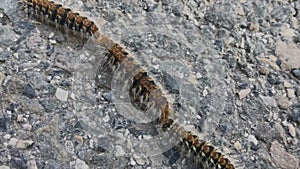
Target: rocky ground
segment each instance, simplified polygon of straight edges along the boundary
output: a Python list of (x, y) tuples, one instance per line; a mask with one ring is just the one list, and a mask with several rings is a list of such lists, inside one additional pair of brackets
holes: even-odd
[[(126, 1), (119, 0), (103, 1), (82, 0), (82, 1), (61, 1), (61, 3), (91, 18), (100, 27), (103, 34), (124, 46), (146, 71), (155, 77), (170, 99), (174, 101), (176, 115), (185, 126), (198, 133), (200, 137), (215, 146), (239, 168), (271, 168), (294, 169), (299, 168), (300, 150), (300, 128), (300, 81), (300, 2), (283, 0), (265, 1), (228, 0), (218, 1), (187, 0), (183, 1), (164, 0)], [(13, 168), (77, 168), (193, 168), (189, 163), (194, 160), (182, 150), (172, 144), (157, 148), (155, 140), (157, 131), (154, 127), (137, 127), (137, 118), (131, 119), (125, 112), (133, 111), (125, 106), (126, 99), (117, 99), (123, 93), (122, 84), (123, 78), (101, 72), (102, 76), (97, 83), (95, 78), (98, 67), (107, 49), (95, 44), (95, 40), (91, 38), (86, 41), (83, 37), (50, 22), (46, 18), (30, 15), (19, 2), (12, 0), (4, 0), (0, 5), (0, 152), (0, 168), (6, 169)], [(173, 140), (159, 135), (164, 140)]]

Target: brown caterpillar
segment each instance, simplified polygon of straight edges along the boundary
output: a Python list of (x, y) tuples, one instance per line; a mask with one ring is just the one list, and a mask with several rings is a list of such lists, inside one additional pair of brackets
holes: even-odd
[[(100, 65), (108, 67), (113, 71), (122, 65), (123, 75), (129, 74), (133, 75), (129, 85), (129, 92), (131, 103), (141, 110), (146, 111), (153, 108), (157, 109), (159, 113), (158, 123), (164, 131), (169, 130), (174, 131), (174, 135), (178, 136), (182, 140), (180, 140), (184, 147), (194, 155), (194, 157), (199, 158), (203, 161), (209, 163), (211, 168), (226, 169), (233, 169), (235, 168), (231, 162), (226, 158), (211, 145), (202, 140), (191, 132), (186, 130), (178, 123), (171, 118), (173, 112), (171, 111), (170, 104), (162, 91), (151, 76), (139, 66), (137, 62), (133, 59), (125, 49), (118, 44), (107, 38), (99, 36), (96, 41), (97, 45), (102, 45), (109, 49), (106, 54), (106, 59), (105, 63)], [(44, 15), (49, 19), (76, 31), (87, 33), (90, 35), (95, 35), (99, 28), (91, 21), (88, 18), (81, 16), (77, 13), (73, 12), (68, 8), (66, 8), (59, 4), (54, 3), (53, 1), (43, 0), (22, 0), (30, 8), (40, 14)]]
[(62, 25), (66, 25), (67, 27), (76, 31), (87, 33), (91, 35), (95, 34), (98, 30), (98, 28), (93, 21), (91, 21), (86, 17), (82, 16), (77, 13), (71, 11), (71, 9), (63, 7), (62, 5), (54, 3), (53, 1), (43, 0), (23, 0), (24, 3), (28, 5), (28, 7), (34, 9), (37, 13), (41, 13), (47, 17), (51, 20), (56, 22)]
[[(170, 117), (172, 112), (169, 107), (170, 105), (159, 88), (151, 77), (145, 71), (141, 69), (132, 79), (129, 91), (131, 98), (131, 102), (139, 107), (143, 111), (145, 111), (151, 107), (148, 105), (154, 105), (153, 107), (158, 107), (160, 111), (159, 123), (163, 130), (172, 130), (181, 138), (181, 142), (187, 150), (191, 151), (193, 155), (200, 158), (204, 161), (208, 162), (212, 167), (216, 167), (220, 169), (233, 169), (235, 168), (227, 158), (226, 158), (211, 145), (210, 145), (204, 141), (199, 139), (199, 137), (190, 132), (185, 130), (181, 125), (175, 122)], [(132, 60), (128, 53), (122, 48), (118, 44), (112, 48), (112, 49), (108, 51), (107, 55), (110, 60), (109, 63), (117, 67), (121, 62), (130, 60), (133, 63), (129, 64), (130, 63), (123, 64), (128, 66), (127, 71), (131, 71), (132, 64), (136, 64)], [(152, 101), (149, 101), (149, 97), (153, 98)], [(119, 50), (115, 50), (117, 46)], [(150, 104), (147, 102), (151, 102)]]

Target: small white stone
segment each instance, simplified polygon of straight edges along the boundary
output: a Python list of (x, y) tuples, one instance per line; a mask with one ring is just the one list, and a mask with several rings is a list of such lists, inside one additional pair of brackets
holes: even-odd
[(64, 90), (60, 88), (57, 88), (55, 95), (59, 100), (63, 101), (67, 101), (68, 95), (68, 91)]
[(197, 72), (199, 73), (196, 73), (196, 78), (198, 79), (202, 78), (202, 77), (201, 73)]
[(293, 125), (291, 124), (287, 124), (289, 130), (289, 134), (293, 137), (296, 137), (296, 131)]
[(239, 141), (237, 141), (234, 143), (234, 147), (238, 150), (241, 150), (242, 148), (242, 146)]
[(75, 169), (89, 169), (90, 167), (83, 161), (79, 159), (76, 159), (75, 164)]
[(103, 118), (103, 122), (109, 122), (109, 118), (110, 119), (108, 115), (107, 115)]
[(133, 166), (137, 165), (136, 164), (135, 160), (132, 158), (130, 158), (130, 164)]
[(23, 115), (17, 115), (17, 122), (21, 123), (24, 122)]
[(255, 145), (259, 144), (258, 143), (258, 142), (255, 136), (250, 134), (248, 137), (248, 141), (253, 143)]
[(242, 99), (246, 97), (251, 91), (251, 89), (249, 88), (242, 90), (238, 93), (240, 99)]
[(55, 45), (57, 43), (56, 40), (50, 39), (49, 42), (53, 45)]
[(285, 89), (287, 90), (287, 94), (288, 98), (290, 98), (291, 99), (297, 97), (295, 95), (295, 91), (292, 89)]
[(125, 155), (125, 153), (124, 149), (120, 146), (116, 145), (118, 146), (115, 146), (116, 152), (116, 157), (120, 157)]
[(2, 137), (5, 139), (10, 139), (11, 137), (11, 135), (10, 134), (6, 134)]
[(70, 95), (70, 98), (74, 100), (76, 99), (76, 95), (72, 92)]
[(30, 131), (32, 129), (32, 125), (28, 124), (23, 124), (22, 126), (26, 131)]
[(55, 34), (52, 32), (51, 32), (48, 37), (50, 39), (52, 39), (53, 38)]
[(202, 94), (203, 94), (204, 97), (207, 96), (208, 92), (207, 89), (204, 89)]

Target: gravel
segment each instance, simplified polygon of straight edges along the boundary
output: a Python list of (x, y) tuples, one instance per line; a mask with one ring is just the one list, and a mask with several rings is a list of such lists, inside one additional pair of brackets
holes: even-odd
[[(124, 1), (120, 0), (104, 1), (56, 1), (89, 17), (100, 27), (101, 33), (121, 44), (159, 84), (172, 102), (175, 113), (174, 117), (186, 127), (198, 133), (199, 137), (215, 146), (239, 168), (255, 169), (275, 168), (298, 169), (300, 161), (300, 126), (300, 81), (300, 26), (300, 1), (262, 1), (230, 0), (216, 1), (196, 0), (174, 1), (168, 0)], [(172, 141), (173, 136), (162, 136), (159, 127), (152, 124), (145, 125), (126, 117), (119, 107), (126, 108), (127, 103), (115, 103), (117, 95), (124, 93), (121, 85), (115, 84), (122, 91), (115, 91), (110, 79), (117, 77), (100, 68), (100, 78), (95, 75), (107, 49), (95, 45), (93, 37), (87, 40), (62, 27), (51, 23), (42, 17), (30, 16), (18, 1), (6, 0), (0, 4), (0, 168), (147, 168), (193, 168), (193, 158)], [(154, 144), (149, 148), (155, 138), (161, 138), (165, 140), (162, 145)], [(128, 111), (132, 114), (136, 111), (130, 103)]]

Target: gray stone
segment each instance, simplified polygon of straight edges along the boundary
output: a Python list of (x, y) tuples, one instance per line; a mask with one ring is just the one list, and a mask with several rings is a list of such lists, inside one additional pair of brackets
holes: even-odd
[(18, 144), (18, 139), (14, 138), (11, 138), (8, 143), (8, 145), (12, 146), (12, 147), (16, 146), (17, 142)]
[(288, 88), (287, 90), (286, 88), (288, 98), (292, 99), (296, 97), (295, 94), (295, 93), (294, 89)]
[(125, 155), (125, 153), (124, 149), (120, 146), (115, 146), (116, 152), (116, 157), (120, 157)]
[(27, 169), (26, 162), (26, 160), (22, 158), (12, 158), (12, 160), (11, 165), (14, 166), (15, 166), (15, 168), (23, 169)]
[(235, 146), (236, 150), (238, 150), (238, 151), (242, 149), (242, 146), (239, 141), (237, 141), (234, 143), (234, 148)]
[(289, 132), (289, 133), (292, 137), (296, 137), (296, 132), (295, 127), (291, 124), (287, 124)]
[(31, 84), (27, 84), (27, 86), (26, 84), (23, 90), (23, 95), (29, 97), (27, 98), (32, 98), (36, 97), (36, 93), (32, 85)]
[(279, 108), (284, 109), (288, 109), (288, 108), (290, 104), (289, 100), (285, 97), (281, 96), (279, 98), (278, 96), (276, 100), (279, 107)]
[(32, 146), (34, 142), (31, 140), (19, 140), (16, 145), (16, 147), (20, 149), (24, 149), (28, 148)]
[(264, 96), (260, 95), (260, 96), (262, 100), (266, 106), (275, 107), (277, 106), (277, 104), (274, 98), (268, 96)]
[(282, 67), (286, 70), (294, 68), (300, 68), (300, 57), (299, 52), (300, 54), (300, 49), (298, 48), (296, 44), (290, 43), (292, 44), (288, 44), (285, 42), (280, 41), (276, 43), (276, 51), (277, 55), (281, 58), (283, 64)]
[(251, 91), (251, 89), (249, 88), (242, 90), (238, 93), (240, 99), (242, 99), (246, 97)]
[(3, 169), (10, 169), (10, 167), (8, 166), (1, 165), (0, 168)]
[(5, 78), (5, 77), (4, 73), (0, 72), (0, 86), (1, 86)]
[(89, 169), (90, 167), (83, 161), (79, 159), (76, 159), (75, 164), (75, 169)]
[(37, 165), (35, 160), (29, 160), (26, 164), (26, 165), (28, 168), (29, 169), (38, 169)]
[(59, 100), (63, 101), (67, 101), (68, 95), (68, 91), (64, 90), (60, 88), (57, 88), (55, 95)]
[(291, 154), (287, 152), (286, 151), (283, 145), (282, 145), (276, 141), (273, 141), (270, 148), (270, 152), (272, 159), (272, 161), (275, 163), (276, 167), (280, 168), (291, 169), (297, 169), (298, 167), (299, 160), (297, 160), (297, 158)]
[(259, 67), (258, 65), (258, 69), (261, 74), (265, 75), (269, 75), (270, 71), (266, 66), (264, 66), (260, 65)]
[(300, 78), (300, 69), (294, 69), (293, 68), (292, 73), (295, 77)]
[(0, 118), (0, 131), (1, 131), (5, 132), (7, 129), (7, 125), (8, 119), (6, 118)]

